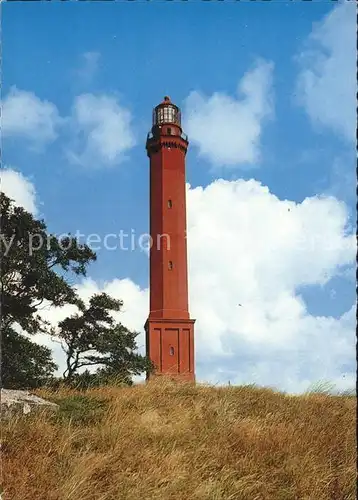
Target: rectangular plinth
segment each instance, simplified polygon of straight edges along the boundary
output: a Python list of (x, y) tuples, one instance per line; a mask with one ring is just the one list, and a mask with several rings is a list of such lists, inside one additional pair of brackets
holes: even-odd
[(194, 360), (194, 326), (195, 320), (188, 319), (184, 320), (158, 319), (153, 319), (149, 318), (146, 323), (145, 327), (146, 333), (146, 349), (147, 355), (152, 361), (155, 366), (155, 371), (151, 374), (147, 374), (147, 379), (156, 376), (164, 375), (185, 381), (195, 381)]

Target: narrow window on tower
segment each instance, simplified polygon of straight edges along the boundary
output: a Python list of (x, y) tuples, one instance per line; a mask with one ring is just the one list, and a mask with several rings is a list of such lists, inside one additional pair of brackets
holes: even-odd
[(171, 346), (169, 352), (169, 353), (172, 357), (174, 354), (174, 347)]
[(173, 130), (169, 127), (167, 130), (169, 136), (170, 134), (171, 136), (172, 131)]
[(168, 201), (168, 208), (172, 208), (172, 201), (170, 198)]
[(172, 270), (173, 268), (173, 262), (171, 261), (169, 261), (168, 266), (169, 270)]

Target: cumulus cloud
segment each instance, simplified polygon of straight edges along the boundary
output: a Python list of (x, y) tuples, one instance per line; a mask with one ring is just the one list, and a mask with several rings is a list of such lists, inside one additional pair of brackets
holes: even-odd
[[(301, 392), (318, 380), (329, 380), (342, 388), (348, 388), (354, 374), (354, 307), (338, 318), (327, 316), (318, 317), (310, 314), (297, 289), (303, 285), (320, 286), (354, 263), (355, 243), (352, 229), (347, 224), (348, 219), (345, 205), (332, 197), (320, 197), (306, 198), (301, 204), (279, 199), (256, 180), (231, 182), (219, 180), (204, 188), (188, 188), (188, 230), (191, 314), (196, 320), (196, 356), (198, 381), (228, 383), (256, 383), (260, 385), (269, 385), (292, 392)], [(138, 343), (143, 353), (145, 344), (143, 328), (149, 309), (148, 290), (139, 287), (129, 279), (111, 281), (101, 286), (89, 278), (77, 287), (82, 297), (88, 299), (93, 292), (104, 291), (124, 301), (124, 311), (116, 317), (128, 327), (141, 332)]]
[(25, 177), (21, 173), (10, 168), (1, 169), (0, 174), (0, 191), (5, 193), (9, 198), (13, 199), (16, 205), (21, 206), (34, 215), (37, 215), (36, 196), (36, 192), (35, 187), (32, 182)]
[(33, 93), (28, 91), (20, 90), (13, 86), (4, 99), (2, 103), (2, 134), (4, 137), (9, 136), (18, 136), (29, 140), (34, 147), (40, 147), (55, 140), (58, 135), (57, 128), (61, 123), (61, 119), (57, 107), (52, 103), (46, 100), (42, 100)]
[(308, 383), (324, 378), (338, 381), (347, 364), (353, 372), (354, 318), (353, 309), (341, 318), (317, 317), (308, 314), (306, 305), (296, 290), (303, 285), (321, 285), (328, 282), (341, 269), (353, 263), (355, 254), (355, 242), (352, 229), (347, 225), (348, 215), (345, 205), (332, 197), (314, 197), (297, 204), (288, 200), (280, 200), (258, 182), (251, 180), (233, 182), (217, 181), (205, 188), (196, 188), (189, 191), (189, 210), (188, 214), (191, 300), (193, 317), (197, 317), (197, 331), (198, 361), (205, 379), (274, 385), (292, 391), (305, 389)]
[(73, 139), (72, 148), (67, 152), (69, 160), (76, 164), (95, 168), (99, 166), (109, 166), (117, 164), (125, 159), (126, 152), (135, 145), (135, 139), (132, 127), (132, 116), (130, 111), (118, 102), (115, 97), (107, 95), (102, 95), (96, 96), (90, 93), (81, 95), (76, 98), (73, 106), (71, 122), (72, 123)]
[(299, 101), (305, 109), (314, 125), (318, 127), (327, 127), (349, 141), (355, 141), (356, 106), (356, 2), (341, 2), (326, 15), (321, 22), (315, 25), (298, 59), (301, 68), (298, 77), (298, 81), (296, 90)]
[[(54, 141), (60, 136), (63, 142), (67, 157), (71, 163), (93, 168), (116, 165), (126, 159), (126, 154), (136, 143), (133, 129), (131, 112), (113, 96), (105, 94), (97, 96), (89, 93), (80, 95), (75, 98), (71, 112), (68, 116), (61, 117), (56, 106), (48, 101), (42, 100), (33, 93), (12, 87), (3, 102), (2, 113), (2, 133), (4, 137), (10, 136), (19, 137), (28, 140), (33, 149), (41, 149), (47, 144)], [(86, 53), (87, 68), (83, 71), (94, 71), (98, 58), (96, 53)]]
[(197, 91), (192, 91), (185, 101), (185, 128), (191, 142), (198, 147), (200, 156), (204, 157), (215, 166), (235, 167), (241, 164), (253, 164), (260, 159), (260, 143), (263, 124), (266, 119), (272, 116), (273, 111), (272, 90), (272, 81), (273, 63), (260, 60), (243, 77), (238, 84), (237, 97), (232, 97), (222, 93), (215, 93), (210, 96), (206, 96)]

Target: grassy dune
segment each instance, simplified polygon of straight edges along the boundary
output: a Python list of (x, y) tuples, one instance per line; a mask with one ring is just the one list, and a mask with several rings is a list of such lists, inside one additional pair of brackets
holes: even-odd
[(356, 494), (355, 483), (355, 397), (319, 394), (288, 396), (271, 390), (247, 386), (218, 388), (186, 384), (175, 384), (164, 380), (159, 382), (127, 388), (103, 388), (90, 390), (83, 393), (63, 389), (57, 392), (38, 391), (38, 395), (61, 404), (57, 416), (37, 415), (2, 423), (2, 458), (4, 500), (250, 500), (353, 500)]

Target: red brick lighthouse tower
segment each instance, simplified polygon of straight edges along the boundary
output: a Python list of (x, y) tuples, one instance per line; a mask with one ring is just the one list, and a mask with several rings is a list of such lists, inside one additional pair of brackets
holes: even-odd
[(195, 381), (194, 364), (194, 320), (190, 319), (188, 305), (188, 295), (186, 223), (185, 160), (188, 144), (187, 136), (182, 132), (180, 109), (170, 101), (169, 97), (165, 97), (163, 102), (153, 109), (153, 126), (147, 138), (146, 148), (150, 163), (150, 232), (152, 240), (150, 255), (150, 310), (148, 319), (145, 325), (147, 355), (156, 367), (155, 374), (172, 376), (187, 381)]

